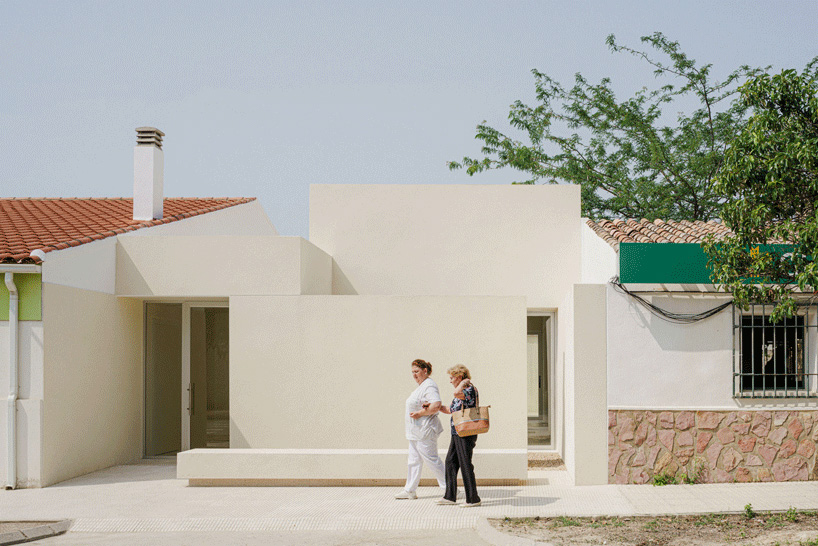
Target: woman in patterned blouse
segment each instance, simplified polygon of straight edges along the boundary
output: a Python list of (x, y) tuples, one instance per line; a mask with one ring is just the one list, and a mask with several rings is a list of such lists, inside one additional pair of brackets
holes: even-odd
[[(441, 505), (456, 505), (457, 487), (457, 475), (459, 470), (462, 476), (466, 493), (466, 503), (461, 507), (471, 507), (480, 506), (481, 500), (477, 492), (472, 456), (477, 437), (476, 435), (461, 437), (457, 435), (452, 420), (451, 425), (451, 440), (445, 463), (446, 491), (444, 497), (437, 503)], [(458, 364), (446, 370), (450, 377), (450, 381), (455, 388), (453, 401), (449, 407), (441, 406), (440, 411), (446, 414), (450, 414), (463, 408), (477, 407), (477, 391), (471, 382), (471, 376), (469, 371), (465, 366)]]

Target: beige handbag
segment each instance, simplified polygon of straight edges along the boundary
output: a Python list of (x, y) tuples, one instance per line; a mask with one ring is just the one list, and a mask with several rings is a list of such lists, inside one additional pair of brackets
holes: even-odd
[(455, 430), (458, 436), (465, 437), (488, 432), (489, 428), (489, 408), (492, 406), (479, 406), (479, 393), (477, 393), (476, 399), (477, 403), (477, 407), (467, 408), (462, 408), (452, 413), (452, 418)]

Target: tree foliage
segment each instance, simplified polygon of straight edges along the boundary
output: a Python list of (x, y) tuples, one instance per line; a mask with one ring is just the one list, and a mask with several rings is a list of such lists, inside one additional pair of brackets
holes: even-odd
[[(477, 126), (476, 139), (482, 141), (482, 159), (465, 158), (460, 162), (448, 162), (450, 170), (465, 168), (469, 176), (488, 170), (510, 167), (526, 174), (523, 184), (568, 182), (581, 185), (582, 214), (592, 218), (618, 217), (708, 220), (717, 216), (719, 199), (713, 188), (714, 177), (721, 166), (725, 147), (746, 123), (746, 105), (733, 100), (740, 82), (763, 71), (742, 66), (721, 82), (711, 79), (711, 64), (700, 66), (680, 50), (679, 44), (658, 33), (641, 39), (667, 60), (657, 60), (645, 52), (617, 44), (612, 34), (606, 42), (611, 51), (634, 55), (652, 67), (656, 77), (671, 80), (655, 90), (642, 89), (625, 101), (618, 100), (607, 77), (595, 85), (578, 73), (571, 88), (564, 87), (546, 74), (533, 69), (538, 104), (530, 106), (518, 100), (512, 104), (508, 118), (511, 126), (524, 132), (528, 139), (527, 144), (517, 140), (484, 123)], [(699, 105), (689, 113), (679, 112), (673, 125), (663, 125), (663, 112), (671, 106), (695, 101)]]
[[(750, 302), (776, 303), (772, 319), (776, 320), (793, 314), (796, 306), (792, 291), (814, 292), (818, 287), (818, 269), (814, 260), (818, 254), (818, 56), (800, 74), (794, 70), (786, 70), (776, 75), (763, 74), (749, 81), (740, 88), (742, 105), (753, 109), (753, 115), (727, 151), (722, 169), (716, 180), (716, 190), (727, 197), (721, 215), (725, 224), (735, 234), (721, 241), (709, 240), (705, 245), (713, 271), (712, 279), (733, 292), (735, 301), (745, 309)], [(768, 247), (772, 243), (788, 243), (782, 246)]]

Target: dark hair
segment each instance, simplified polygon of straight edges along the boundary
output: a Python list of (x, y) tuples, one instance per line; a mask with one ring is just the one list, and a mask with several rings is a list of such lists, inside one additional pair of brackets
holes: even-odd
[(421, 369), (427, 370), (428, 374), (431, 375), (432, 373), (432, 364), (421, 359), (417, 359), (412, 362), (412, 367), (417, 367)]

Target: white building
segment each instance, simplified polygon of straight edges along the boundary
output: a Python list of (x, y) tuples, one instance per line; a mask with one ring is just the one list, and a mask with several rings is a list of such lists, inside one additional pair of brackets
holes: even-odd
[[(178, 475), (193, 484), (403, 483), (407, 454), (402, 425), (403, 400), (413, 387), (408, 368), (415, 357), (430, 361), (446, 398), (445, 368), (460, 362), (470, 368), (484, 405), (492, 405), (492, 430), (478, 440), (474, 463), (479, 483), (509, 483), (525, 479), (529, 449), (559, 451), (577, 485), (642, 481), (700, 463), (704, 480), (815, 479), (817, 430), (815, 309), (805, 306), (803, 319), (781, 335), (798, 349), (758, 341), (773, 366), (755, 355), (755, 334), (780, 334), (774, 327), (745, 319), (731, 307), (696, 324), (667, 324), (607, 282), (621, 271), (625, 285), (665, 309), (678, 312), (702, 311), (730, 299), (697, 282), (696, 246), (655, 244), (682, 235), (690, 244), (715, 225), (587, 222), (581, 218), (577, 186), (319, 185), (310, 188), (310, 239), (279, 236), (257, 202), (250, 199), (162, 199), (162, 135), (158, 130), (142, 127), (135, 153), (135, 199), (0, 199), (0, 269), (6, 281), (0, 292), (0, 381), (8, 402), (0, 412), (0, 476), (9, 487), (41, 487), (102, 468), (148, 457), (177, 457)], [(773, 369), (786, 378), (771, 387), (755, 383)], [(749, 338), (750, 357), (734, 350), (734, 338)]]

